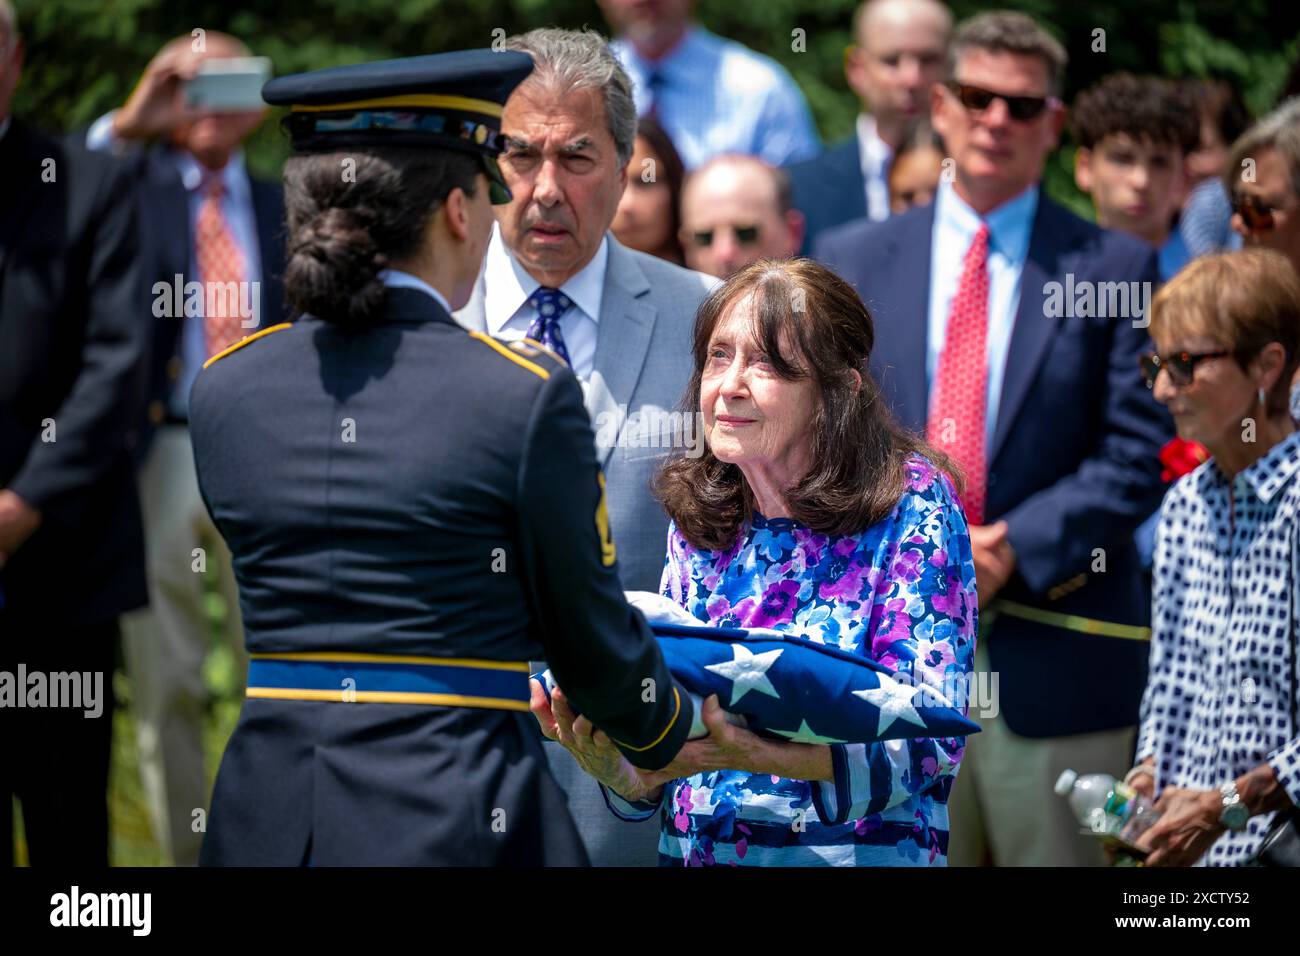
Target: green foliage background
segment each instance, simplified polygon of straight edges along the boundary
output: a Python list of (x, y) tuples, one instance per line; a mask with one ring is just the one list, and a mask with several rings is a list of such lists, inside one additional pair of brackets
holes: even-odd
[[(124, 101), (147, 62), (165, 41), (199, 27), (222, 30), (244, 38), (256, 53), (272, 57), (277, 75), (362, 61), (490, 45), (495, 36), (547, 25), (609, 29), (593, 0), (201, 0), (14, 0), (27, 51), (25, 73), (14, 103), (14, 112), (53, 132), (77, 129)], [(1179, 76), (1221, 76), (1235, 83), (1256, 115), (1272, 107), (1300, 44), (1300, 3), (1290, 0), (1100, 0), (1084, 4), (1043, 0), (1010, 0), (995, 5), (1028, 11), (1052, 29), (1071, 55), (1066, 98), (1108, 72), (1122, 69)], [(698, 0), (697, 13), (704, 26), (776, 58), (789, 69), (807, 97), (823, 138), (830, 144), (850, 134), (858, 105), (843, 80), (842, 62), (856, 0)], [(129, 713), (130, 685), (119, 672), (111, 795), (114, 864), (145, 865), (164, 862), (150, 831), (139, 778)], [(213, 700), (204, 722), (210, 777), (238, 714), (239, 686), (229, 651), (214, 636), (214, 651), (204, 675)], [(273, 112), (248, 145), (249, 166), (262, 175), (275, 178), (288, 149)], [(1067, 146), (1056, 154), (1047, 172), (1047, 190), (1087, 216), (1089, 203), (1072, 186), (1073, 151)], [(956, 0), (950, 4), (958, 19), (993, 5)], [(214, 634), (220, 630), (221, 604), (214, 594)], [(804, 51), (795, 53), (794, 30), (803, 30)], [(1098, 30), (1104, 31), (1105, 51), (1094, 51)], [(19, 860), (26, 858), (19, 836)]]
[[(14, 0), (27, 46), (27, 64), (14, 109), (55, 132), (83, 126), (125, 99), (145, 64), (164, 41), (198, 27), (224, 30), (244, 38), (258, 54), (271, 56), (278, 74), (368, 60), (491, 45), (495, 30), (513, 33), (544, 25), (609, 29), (593, 0), (244, 0)], [(1022, 0), (993, 4), (956, 0), (949, 3), (958, 19), (995, 5), (1024, 10), (1049, 26), (1070, 52), (1068, 97), (1107, 72), (1122, 69), (1179, 76), (1221, 76), (1235, 82), (1256, 114), (1272, 107), (1300, 41), (1300, 5), (1291, 0), (1100, 0), (1086, 3)], [(698, 0), (697, 17), (711, 29), (776, 58), (788, 68), (805, 93), (824, 139), (829, 143), (849, 135), (858, 105), (843, 81), (842, 62), (856, 0)], [(276, 176), (287, 149), (273, 113), (248, 146), (249, 165), (263, 175)], [(1070, 174), (1073, 153), (1068, 148), (1059, 152), (1048, 173), (1048, 189), (1073, 205), (1087, 207), (1073, 191)], [(794, 52), (792, 30), (804, 30), (805, 51)], [(1097, 30), (1104, 30), (1105, 52), (1094, 52)]]

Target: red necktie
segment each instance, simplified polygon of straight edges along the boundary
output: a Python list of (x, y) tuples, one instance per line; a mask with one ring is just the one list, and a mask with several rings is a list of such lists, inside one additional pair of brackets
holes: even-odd
[[(204, 194), (196, 220), (195, 241), (197, 265), (204, 288), (205, 340), (208, 356), (213, 355), (244, 337), (242, 309), (245, 274), (243, 258), (222, 210), (221, 201), (225, 187), (219, 175), (204, 184)], [(209, 315), (207, 306), (211, 303), (216, 305)]]
[(987, 268), (989, 228), (983, 223), (975, 236), (964, 258), (959, 284), (951, 304), (944, 344), (939, 360), (927, 429), (927, 439), (952, 457), (965, 473), (965, 490), (962, 499), (968, 522), (973, 525), (983, 524), (987, 489), (987, 469), (985, 439), (989, 278)]

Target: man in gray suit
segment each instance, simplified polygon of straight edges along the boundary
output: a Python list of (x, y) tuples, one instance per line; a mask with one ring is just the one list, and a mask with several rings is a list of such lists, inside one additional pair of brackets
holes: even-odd
[[(696, 309), (717, 280), (622, 246), (608, 233), (627, 179), (636, 123), (630, 80), (598, 33), (542, 29), (508, 39), (504, 46), (532, 54), (536, 69), (506, 102), (501, 128), (508, 142), (500, 163), (514, 200), (496, 208), (498, 220), (476, 289), (456, 318), (464, 327), (509, 340), (528, 336), (565, 357), (582, 382), (607, 489), (608, 512), (622, 581), (627, 589), (657, 591), (665, 559), (668, 520), (649, 490), (653, 473), (673, 448), (699, 454), (704, 439), (695, 416), (675, 412), (692, 373), (692, 333)], [(658, 819), (637, 823), (619, 821), (606, 807), (597, 785), (561, 746), (547, 742), (551, 770), (568, 795), (570, 807), (594, 865), (652, 865), (656, 859)]]

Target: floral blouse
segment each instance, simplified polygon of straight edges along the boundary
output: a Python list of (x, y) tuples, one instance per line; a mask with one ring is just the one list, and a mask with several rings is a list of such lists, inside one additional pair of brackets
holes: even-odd
[[(697, 551), (671, 526), (661, 591), (700, 620), (717, 626), (771, 627), (866, 656), (933, 687), (958, 704), (972, 672), (977, 622), (975, 575), (966, 521), (951, 483), (926, 460), (916, 456), (908, 462), (909, 487), (890, 516), (859, 533), (836, 537), (816, 533), (790, 519), (767, 519), (757, 514), (728, 551)], [(844, 865), (921, 866), (945, 864), (948, 838), (947, 799), (964, 750), (964, 738), (922, 739), (831, 745), (834, 781), (812, 782), (730, 770), (701, 773), (668, 783), (659, 802), (631, 803), (607, 791), (610, 810), (627, 819), (647, 819), (658, 811), (661, 819), (660, 865)]]

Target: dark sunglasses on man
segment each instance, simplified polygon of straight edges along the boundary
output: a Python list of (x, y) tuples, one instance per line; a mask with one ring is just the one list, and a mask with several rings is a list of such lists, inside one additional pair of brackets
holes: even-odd
[[(760, 237), (760, 228), (756, 225), (737, 225), (730, 227), (735, 234), (736, 242), (742, 246), (747, 246), (757, 242)], [(691, 235), (692, 243), (701, 248), (706, 248), (712, 245), (717, 229), (693, 231)]]
[(1029, 122), (1039, 117), (1048, 106), (1055, 108), (1061, 105), (1061, 101), (1055, 96), (1041, 97), (1003, 94), (974, 85), (951, 81), (945, 84), (968, 111), (978, 114), (987, 109), (995, 99), (1000, 99), (1006, 104), (1008, 113), (1011, 118), (1019, 122)]
[(1231, 201), (1233, 211), (1240, 215), (1247, 229), (1252, 233), (1267, 232), (1276, 227), (1275, 213), (1293, 211), (1296, 205), (1267, 205), (1257, 196), (1234, 192)]
[(1196, 366), (1202, 361), (1213, 358), (1228, 356), (1234, 354), (1226, 349), (1199, 353), (1180, 352), (1163, 355), (1152, 352), (1140, 354), (1139, 363), (1143, 377), (1148, 388), (1153, 389), (1161, 368), (1167, 371), (1173, 384), (1179, 387), (1186, 387), (1192, 383)]

